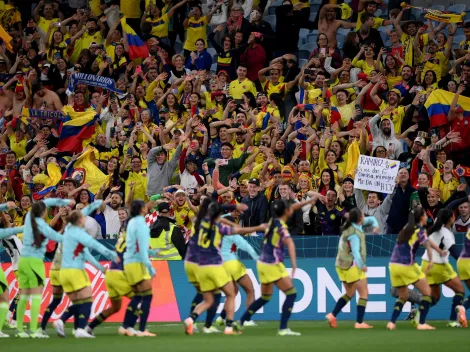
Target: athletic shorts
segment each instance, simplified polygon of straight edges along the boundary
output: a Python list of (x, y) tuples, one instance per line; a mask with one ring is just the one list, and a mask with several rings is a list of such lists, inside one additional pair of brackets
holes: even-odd
[(198, 272), (197, 276), (199, 281), (201, 292), (209, 292), (217, 290), (222, 288), (233, 280), (222, 265), (208, 265), (206, 266), (199, 266)]
[(64, 292), (69, 293), (76, 292), (86, 287), (92, 286), (87, 272), (83, 269), (65, 268), (60, 268), (60, 282), (63, 288)]
[(336, 267), (336, 271), (339, 277), (341, 282), (348, 283), (353, 283), (367, 278), (366, 273), (356, 266), (353, 266), (348, 269), (342, 269), (338, 267)]
[(185, 261), (184, 264), (185, 271), (187, 275), (189, 283), (196, 284), (199, 282), (198, 277), (198, 275), (199, 265), (195, 263)]
[(457, 261), (457, 269), (459, 274), (459, 278), (463, 281), (465, 281), (470, 280), (470, 258), (459, 258)]
[(119, 270), (107, 270), (105, 276), (105, 282), (108, 292), (110, 300), (116, 300), (121, 298), (125, 296), (129, 298), (133, 296), (133, 289), (129, 284), (123, 271)]
[[(442, 264), (438, 263), (434, 263), (429, 272), (425, 274), (429, 284), (432, 285), (437, 285), (442, 284), (451, 280), (457, 277), (457, 274), (449, 263)], [(425, 273), (428, 266), (430, 262), (422, 260), (421, 270)]]
[(19, 289), (31, 289), (39, 287), (44, 285), (46, 276), (45, 273), (44, 261), (40, 258), (30, 257), (20, 257), (18, 267), (18, 283)]
[(58, 287), (62, 286), (60, 282), (60, 269), (51, 269), (49, 272), (49, 276), (51, 285), (54, 286)]
[(152, 279), (146, 267), (143, 263), (139, 263), (137, 262), (135, 263), (124, 264), (124, 273), (127, 281), (130, 286), (134, 286), (144, 281)]
[(285, 277), (289, 277), (289, 274), (286, 269), (283, 263), (268, 264), (258, 261), (257, 266), (258, 275), (261, 283), (264, 284), (274, 283)]
[(390, 275), (391, 283), (393, 287), (403, 287), (408, 285), (413, 284), (422, 279), (426, 278), (426, 276), (421, 269), (417, 263), (410, 265), (405, 265), (390, 263), (389, 266)]
[(226, 270), (235, 282), (247, 274), (246, 268), (244, 264), (241, 261), (237, 260), (229, 260), (231, 261), (224, 262), (223, 265)]

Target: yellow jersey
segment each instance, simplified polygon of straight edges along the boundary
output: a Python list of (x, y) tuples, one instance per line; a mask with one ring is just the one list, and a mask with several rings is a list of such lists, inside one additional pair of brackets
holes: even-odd
[(254, 83), (247, 78), (240, 82), (238, 79), (236, 79), (230, 83), (229, 88), (229, 95), (233, 97), (235, 99), (242, 99), (243, 95), (243, 93), (248, 92), (252, 92), (255, 97), (257, 93), (256, 88)]
[[(394, 125), (394, 129), (395, 133), (400, 134), (401, 134), (401, 128), (403, 120), (405, 116), (406, 112), (405, 106), (399, 106), (393, 110), (391, 115), (390, 117)], [(379, 110), (382, 111), (390, 106), (389, 105), (384, 101), (382, 101)]]
[(167, 14), (164, 14), (164, 15), (157, 19), (147, 18), (146, 21), (150, 23), (152, 25), (152, 29), (151, 34), (160, 38), (168, 37), (168, 29), (169, 18)]
[(206, 15), (198, 19), (200, 20), (195, 20), (194, 17), (189, 18), (188, 22), (188, 26), (186, 29), (186, 40), (184, 45), (184, 49), (191, 51), (196, 51), (195, 42), (199, 39), (203, 39), (207, 48), (207, 40), (206, 42), (207, 35), (207, 31), (206, 31), (208, 23)]

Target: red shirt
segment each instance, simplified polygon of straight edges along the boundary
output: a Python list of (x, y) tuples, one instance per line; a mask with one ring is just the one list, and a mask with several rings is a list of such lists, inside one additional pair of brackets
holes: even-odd
[(266, 54), (264, 49), (260, 44), (255, 44), (255, 46), (249, 46), (241, 56), (240, 59), (241, 63), (246, 64), (248, 69), (247, 76), (248, 79), (254, 82), (254, 81), (258, 80), (258, 72), (265, 67), (266, 59)]
[(452, 143), (452, 150), (464, 150), (470, 148), (470, 116), (464, 116), (462, 120), (456, 118), (451, 122), (452, 130), (456, 132), (460, 132), (461, 143)]

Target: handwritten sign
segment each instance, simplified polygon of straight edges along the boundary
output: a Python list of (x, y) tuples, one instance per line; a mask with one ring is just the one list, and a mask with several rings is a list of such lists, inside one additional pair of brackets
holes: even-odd
[(399, 161), (385, 159), (361, 155), (359, 159), (355, 177), (354, 187), (358, 189), (373, 191), (383, 193), (392, 194), (395, 186), (395, 179), (399, 170)]

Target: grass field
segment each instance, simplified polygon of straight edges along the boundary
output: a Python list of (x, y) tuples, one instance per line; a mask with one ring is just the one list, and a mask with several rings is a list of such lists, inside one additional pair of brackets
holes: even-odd
[[(96, 339), (78, 340), (71, 335), (71, 329), (67, 329), (68, 337), (60, 340), (55, 334), (52, 326), (47, 330), (51, 338), (45, 340), (9, 338), (0, 340), (0, 351), (10, 352), (17, 351), (30, 352), (34, 351), (59, 352), (141, 352), (158, 350), (167, 352), (180, 351), (196, 352), (227, 351), (241, 351), (246, 352), (271, 351), (341, 351), (348, 350), (348, 352), (421, 351), (455, 350), (468, 351), (469, 345), (470, 329), (446, 328), (446, 322), (430, 322), (438, 329), (434, 331), (415, 331), (408, 322), (398, 322), (396, 331), (385, 330), (386, 322), (381, 321), (369, 322), (376, 327), (371, 330), (355, 330), (352, 322), (339, 320), (339, 329), (330, 329), (325, 322), (295, 321), (290, 323), (290, 329), (303, 333), (301, 337), (276, 337), (278, 322), (259, 322), (257, 327), (245, 328), (241, 336), (232, 336), (195, 334), (191, 336), (184, 335), (182, 324), (149, 324), (149, 330), (158, 334), (156, 338), (133, 338), (117, 336), (118, 325), (106, 324), (95, 331)], [(14, 334), (13, 330), (4, 330), (5, 333)]]

